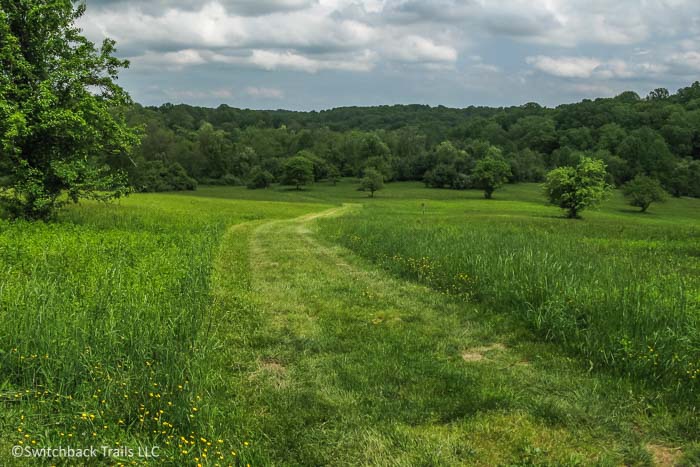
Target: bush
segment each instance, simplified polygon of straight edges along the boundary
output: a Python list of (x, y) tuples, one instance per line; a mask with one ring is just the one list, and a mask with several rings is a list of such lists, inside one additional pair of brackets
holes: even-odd
[(137, 191), (144, 192), (152, 192), (197, 190), (197, 181), (189, 176), (184, 168), (178, 162), (167, 164), (162, 161), (148, 161), (142, 164), (141, 169), (132, 184)]
[(634, 179), (626, 183), (623, 187), (624, 196), (628, 199), (628, 203), (632, 206), (639, 207), (642, 212), (646, 212), (651, 203), (664, 201), (666, 197), (666, 193), (658, 180), (642, 175), (637, 175)]
[(221, 178), (223, 185), (230, 186), (239, 186), (243, 185), (241, 179), (231, 174), (226, 174)]
[(247, 184), (246, 185), (248, 189), (260, 189), (269, 187), (272, 182), (273, 182), (274, 178), (272, 174), (258, 166), (254, 166), (249, 175)]

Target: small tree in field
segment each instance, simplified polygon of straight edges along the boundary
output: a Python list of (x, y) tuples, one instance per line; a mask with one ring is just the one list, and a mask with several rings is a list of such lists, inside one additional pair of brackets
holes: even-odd
[(642, 212), (646, 212), (652, 202), (661, 202), (665, 200), (666, 194), (659, 181), (650, 177), (642, 175), (637, 175), (634, 179), (626, 183), (623, 187), (623, 193), (631, 206), (639, 207)]
[(501, 158), (494, 155), (490, 155), (480, 160), (476, 164), (475, 168), (471, 176), (471, 182), (473, 186), (484, 190), (484, 198), (491, 199), (494, 191), (504, 185), (508, 180), (511, 175), (511, 168), (509, 163)]
[(548, 173), (544, 187), (547, 196), (550, 202), (566, 210), (568, 218), (580, 218), (580, 212), (589, 207), (595, 206), (603, 200), (610, 191), (610, 187), (606, 181), (607, 175), (605, 163), (600, 160), (595, 160), (584, 156), (576, 167), (560, 167)]
[(365, 191), (370, 191), (370, 197), (374, 197), (374, 193), (379, 190), (383, 189), (384, 183), (384, 178), (382, 174), (375, 169), (369, 168), (364, 171), (364, 176), (361, 182), (361, 189)]
[(282, 183), (288, 185), (296, 186), (296, 190), (301, 190), (301, 187), (314, 181), (314, 166), (312, 161), (305, 157), (301, 156), (296, 156), (284, 161)]
[(76, 202), (84, 198), (106, 200), (127, 194), (126, 177), (110, 169), (104, 161), (127, 155), (138, 141), (136, 133), (126, 125), (119, 109), (130, 103), (129, 97), (115, 82), (119, 69), (127, 67), (129, 63), (114, 57), (115, 41), (105, 40), (99, 50), (81, 34), (75, 23), (85, 12), (84, 4), (75, 6), (72, 0), (0, 0), (0, 153), (7, 163), (9, 177), (6, 186), (0, 188), (0, 201), (12, 216), (33, 219), (44, 219), (52, 216), (56, 209), (68, 201)]
[(334, 185), (332, 186), (336, 186), (338, 181), (340, 180), (341, 176), (340, 172), (336, 166), (332, 164), (331, 163), (328, 167), (328, 180)]

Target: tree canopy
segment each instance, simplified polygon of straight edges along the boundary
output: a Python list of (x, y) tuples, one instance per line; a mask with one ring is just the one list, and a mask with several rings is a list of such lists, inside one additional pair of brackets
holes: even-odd
[(120, 167), (128, 172), (133, 186), (144, 161), (158, 159), (167, 164), (178, 163), (201, 184), (224, 184), (230, 179), (245, 183), (256, 166), (270, 173), (276, 182), (283, 182), (285, 161), (300, 154), (312, 162), (314, 180), (361, 177), (365, 168), (370, 167), (382, 173), (387, 182), (398, 180), (421, 180), (431, 187), (453, 189), (475, 188), (477, 163), (487, 157), (491, 148), (496, 147), (510, 167), (508, 182), (542, 182), (547, 172), (559, 167), (576, 165), (582, 156), (604, 161), (611, 181), (619, 187), (641, 174), (658, 179), (665, 189), (676, 196), (698, 196), (700, 182), (700, 82), (673, 93), (658, 88), (645, 99), (634, 93), (624, 93), (617, 97), (591, 100), (549, 108), (532, 103), (521, 106), (504, 108), (471, 107), (463, 109), (417, 105), (341, 108), (318, 112), (266, 111), (242, 110), (223, 105), (215, 109), (168, 104), (158, 107), (132, 106), (128, 111), (128, 123), (146, 128), (144, 140), (133, 156), (135, 164), (127, 163)]
[(582, 157), (578, 165), (573, 167), (568, 166), (555, 169), (547, 174), (545, 185), (545, 191), (550, 203), (557, 205), (567, 211), (567, 218), (578, 218), (584, 209), (597, 205), (605, 198), (610, 188), (606, 181), (607, 175), (604, 162), (586, 157)]
[(85, 5), (74, 6), (71, 0), (0, 0), (0, 146), (3, 155), (0, 169), (3, 185), (0, 189), (0, 201), (12, 215), (36, 219), (48, 218), (65, 202), (88, 198), (106, 200), (127, 193), (126, 179), (116, 170), (138, 141), (136, 133), (124, 122), (121, 109), (130, 104), (129, 96), (115, 83), (119, 70), (128, 66), (128, 62), (115, 58), (115, 42), (106, 38), (99, 49), (81, 34), (75, 23), (84, 13)]

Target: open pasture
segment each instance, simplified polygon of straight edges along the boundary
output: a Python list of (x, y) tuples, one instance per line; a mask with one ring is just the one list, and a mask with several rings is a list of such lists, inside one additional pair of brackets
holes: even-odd
[(135, 195), (114, 205), (84, 204), (67, 210), (53, 223), (0, 222), (0, 327), (3, 412), (0, 421), (3, 451), (15, 445), (159, 446), (159, 458), (142, 461), (175, 465), (391, 465), (650, 465), (665, 455), (691, 466), (698, 453), (697, 394), (698, 202), (686, 199), (672, 200), (643, 215), (629, 211), (616, 195), (598, 211), (586, 212), (585, 220), (564, 220), (557, 209), (543, 204), (537, 185), (508, 186), (488, 202), (476, 191), (428, 190), (416, 183), (393, 183), (371, 200), (351, 179), (337, 185), (319, 184), (305, 190), (205, 187), (191, 194)]

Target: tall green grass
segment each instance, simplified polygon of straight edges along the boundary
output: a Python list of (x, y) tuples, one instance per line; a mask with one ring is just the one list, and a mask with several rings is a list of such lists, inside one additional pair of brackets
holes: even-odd
[(557, 342), (586, 359), (592, 367), (605, 367), (643, 381), (670, 387), (685, 395), (691, 393), (697, 396), (700, 383), (700, 221), (686, 214), (698, 211), (686, 206), (697, 201), (673, 201), (656, 209), (657, 214), (648, 216), (628, 212), (613, 203), (614, 209), (589, 213), (583, 221), (560, 219), (556, 211), (535, 202), (483, 201), (470, 199), (459, 202), (430, 202), (377, 203), (352, 216), (322, 221), (322, 230), (327, 237), (339, 242), (397, 274), (425, 283), (437, 289), (485, 304), (488, 308), (520, 317), (544, 338)]
[(222, 235), (229, 225), (257, 219), (294, 217), (318, 208), (299, 204), (264, 204), (170, 195), (137, 195), (119, 205), (86, 204), (64, 212), (58, 223), (0, 222), (0, 393), (5, 409), (0, 419), (2, 458), (8, 457), (10, 445), (45, 446), (71, 445), (76, 446), (160, 446), (160, 459), (182, 464), (203, 459), (202, 454), (229, 464), (239, 458), (244, 440), (217, 439), (216, 408), (209, 407), (206, 395), (219, 368), (211, 368), (212, 354), (216, 349), (215, 316), (210, 311), (214, 299), (211, 289), (212, 266)]

